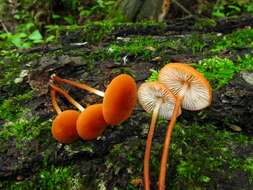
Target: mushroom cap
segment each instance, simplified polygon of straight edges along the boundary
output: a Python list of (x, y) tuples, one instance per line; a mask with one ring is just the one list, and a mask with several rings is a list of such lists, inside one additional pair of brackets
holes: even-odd
[(105, 93), (103, 101), (103, 111), (104, 117), (106, 122), (112, 125), (116, 125), (119, 124), (129, 118), (136, 104), (137, 100), (137, 87), (134, 79), (130, 76), (126, 74), (120, 74), (111, 81), (106, 90)]
[(95, 139), (102, 134), (105, 129), (108, 125), (104, 119), (102, 110), (103, 108), (102, 104), (93, 104), (95, 105), (88, 106), (79, 116), (77, 120), (77, 131), (79, 136), (84, 140), (91, 140)]
[[(175, 106), (176, 98), (170, 91), (166, 86), (158, 82), (145, 82), (139, 87), (138, 92), (138, 99), (143, 109), (149, 113), (152, 113), (155, 107), (157, 102), (160, 100), (162, 100), (159, 111), (158, 115), (166, 119), (170, 119), (172, 115)], [(181, 108), (178, 113), (178, 117), (181, 113)]]
[(212, 89), (209, 83), (204, 77), (204, 76), (192, 67), (188, 65), (180, 63), (171, 63), (164, 66), (159, 73), (158, 80), (162, 83), (168, 88), (176, 95), (180, 95), (180, 97), (182, 92), (181, 90), (185, 83), (188, 83), (188, 86), (183, 94), (184, 94), (182, 100), (182, 106), (184, 109), (191, 110), (193, 111), (202, 109), (210, 105), (212, 98)]
[(62, 143), (67, 144), (71, 143), (78, 139), (79, 137), (76, 130), (76, 122), (80, 113), (78, 111), (74, 110), (66, 110), (57, 115), (58, 116), (54, 119), (51, 130), (53, 137), (58, 141)]

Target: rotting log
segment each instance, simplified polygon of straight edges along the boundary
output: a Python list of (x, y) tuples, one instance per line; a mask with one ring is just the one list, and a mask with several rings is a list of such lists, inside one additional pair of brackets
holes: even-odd
[[(104, 167), (104, 163), (108, 160), (107, 156), (112, 148), (116, 145), (125, 142), (128, 147), (132, 148), (137, 146), (135, 143), (133, 147), (131, 142), (139, 142), (139, 154), (133, 155), (141, 160), (144, 149), (146, 134), (142, 132), (144, 125), (149, 123), (150, 119), (138, 105), (131, 118), (121, 126), (117, 126), (117, 128), (109, 128), (101, 139), (91, 142), (79, 142), (71, 146), (62, 146), (56, 143), (52, 138), (49, 130), (42, 132), (40, 138), (24, 143), (20, 149), (16, 148), (15, 139), (10, 139), (1, 146), (0, 167), (0, 179), (6, 180), (9, 179), (15, 180), (19, 175), (27, 178), (31, 177), (41, 169), (46, 160), (48, 166), (67, 166), (73, 163), (82, 163), (82, 167), (78, 168), (83, 175), (92, 174), (92, 177), (99, 176), (99, 170)], [(120, 72), (124, 72), (124, 68), (130, 68), (133, 73), (138, 84), (142, 83), (148, 78), (150, 73), (149, 68), (161, 68), (164, 63), (160, 62), (154, 64), (147, 61), (136, 61), (132, 64), (122, 65), (110, 60), (95, 61), (92, 65), (82, 58), (82, 54), (86, 51), (93, 51), (90, 47), (80, 47), (80, 49), (73, 50), (70, 46), (63, 45), (54, 49), (34, 49), (35, 53), (41, 51), (46, 54), (41, 58), (30, 63), (30, 67), (24, 69), (29, 69), (29, 76), (24, 78), (18, 89), (12, 89), (18, 91), (15, 94), (19, 93), (20, 88), (31, 88), (37, 92), (35, 97), (25, 104), (26, 107), (31, 109), (31, 115), (35, 115), (44, 120), (48, 120), (55, 115), (52, 109), (49, 96), (47, 84), (51, 73), (56, 73), (63, 77), (69, 78), (80, 81), (84, 81), (99, 89), (104, 90), (109, 81), (115, 76), (115, 67)], [(212, 105), (203, 112), (191, 113), (184, 110), (180, 120), (184, 121), (198, 123), (213, 123), (223, 130), (225, 126), (232, 129), (240, 130), (249, 136), (253, 134), (252, 122), (253, 108), (253, 92), (252, 73), (242, 72), (235, 75), (233, 79), (225, 86), (214, 93)], [(98, 97), (69, 87), (65, 88), (79, 101), (84, 105), (102, 101)], [(253, 18), (248, 18), (241, 26), (236, 23), (226, 22), (224, 29), (216, 29), (219, 31), (227, 31), (228, 25), (232, 24), (230, 28), (243, 27), (253, 24), (247, 22)], [(153, 30), (147, 31), (130, 28), (129, 30), (125, 30), (128, 35), (132, 33), (139, 34), (151, 32), (150, 34), (155, 34)], [(9, 97), (9, 91), (4, 87), (0, 87), (2, 99)], [(162, 143), (164, 129), (161, 129), (155, 139)], [(180, 57), (181, 60), (197, 60), (201, 58), (191, 58), (174, 54), (175, 58)], [(175, 28), (180, 31), (183, 30), (183, 25), (175, 24)], [(63, 104), (63, 108), (67, 108), (68, 104), (60, 99), (61, 105)], [(127, 185), (128, 181), (120, 179), (122, 186)], [(52, 51), (62, 50), (56, 54), (51, 55)], [(0, 125), (4, 125), (4, 121), (0, 121)], [(69, 52), (74, 50), (74, 55)], [(214, 27), (209, 31), (215, 31)], [(173, 29), (172, 25), (167, 25)], [(115, 32), (120, 34), (120, 30)], [(110, 183), (118, 183), (114, 181)]]

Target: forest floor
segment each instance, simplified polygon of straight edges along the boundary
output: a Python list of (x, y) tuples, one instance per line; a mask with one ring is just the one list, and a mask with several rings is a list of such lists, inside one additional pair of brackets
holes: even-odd
[[(202, 111), (191, 113), (184, 110), (173, 133), (170, 156), (168, 167), (167, 189), (198, 190), (212, 189), (227, 190), (253, 190), (253, 184), (253, 74), (253, 17), (241, 17), (216, 21), (208, 19), (196, 19), (178, 20), (168, 23), (141, 23), (129, 24), (125, 23), (97, 22), (76, 28), (64, 28), (60, 30), (61, 36), (58, 44), (43, 46), (22, 50), (2, 51), (0, 57), (0, 180), (0, 189), (59, 189), (112, 190), (135, 190), (144, 188), (141, 183), (137, 183), (142, 177), (145, 142), (151, 117), (138, 105), (129, 120), (118, 126), (109, 127), (101, 137), (93, 141), (78, 141), (69, 145), (63, 145), (56, 142), (51, 136), (51, 123), (56, 114), (51, 105), (48, 87), (48, 82), (51, 74), (55, 73), (62, 77), (84, 82), (100, 90), (104, 90), (111, 79), (121, 73), (127, 73), (134, 77), (138, 85), (147, 80), (156, 80), (157, 72), (164, 65), (170, 62), (184, 62), (190, 64), (203, 73), (210, 82), (213, 88), (213, 101), (210, 107)], [(167, 121), (159, 120), (152, 148), (151, 167), (152, 189), (155, 189), (159, 168), (160, 157)], [(102, 102), (101, 98), (64, 85), (67, 91), (85, 107), (96, 102)], [(59, 103), (64, 110), (72, 107), (64, 99), (59, 98)]]

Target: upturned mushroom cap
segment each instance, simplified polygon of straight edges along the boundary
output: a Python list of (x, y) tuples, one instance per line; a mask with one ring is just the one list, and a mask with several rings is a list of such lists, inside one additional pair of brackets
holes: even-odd
[[(209, 82), (205, 79), (203, 75), (190, 66), (180, 63), (171, 63), (164, 66), (159, 73), (158, 80), (171, 90), (173, 94), (178, 95), (183, 97), (182, 102), (182, 107), (185, 109), (194, 111), (195, 110), (199, 110), (204, 108), (210, 105), (212, 97), (212, 90), (210, 85)], [(184, 84), (188, 84), (186, 89), (182, 90), (184, 85)]]
[[(159, 111), (158, 115), (166, 119), (170, 119), (172, 115), (176, 100), (175, 96), (174, 96), (166, 86), (158, 82), (146, 82), (141, 85), (138, 90), (138, 98), (139, 102), (143, 108), (143, 109), (149, 113), (152, 113), (155, 107), (157, 102), (160, 100), (162, 100)], [(181, 109), (178, 113), (179, 116), (181, 113)]]
[(102, 110), (103, 108), (102, 104), (95, 104), (86, 108), (80, 115), (77, 120), (77, 123), (76, 123), (78, 135), (84, 140), (91, 140), (95, 139), (102, 134), (105, 129), (108, 125), (104, 119), (104, 118)]
[(104, 118), (106, 122), (112, 125), (116, 125), (119, 124), (127, 119), (131, 114), (136, 104), (137, 100), (137, 89), (136, 84), (133, 78), (130, 76), (126, 74), (121, 74), (114, 78), (108, 86), (105, 92), (104, 98), (103, 101), (103, 112)]
[(76, 130), (76, 122), (80, 113), (78, 111), (72, 110), (67, 110), (62, 112), (54, 119), (51, 130), (53, 137), (58, 141), (62, 143), (67, 144), (74, 142), (75, 140), (79, 138), (79, 137)]

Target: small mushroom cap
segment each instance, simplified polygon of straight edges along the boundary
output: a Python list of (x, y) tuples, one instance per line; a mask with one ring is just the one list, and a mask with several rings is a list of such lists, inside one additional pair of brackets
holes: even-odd
[(171, 63), (164, 66), (159, 73), (158, 80), (171, 90), (173, 94), (177, 95), (181, 95), (182, 91), (181, 90), (185, 83), (189, 84), (188, 85), (185, 92), (183, 93), (182, 106), (184, 109), (195, 111), (193, 110), (199, 110), (204, 108), (210, 105), (212, 98), (212, 91), (211, 87), (209, 83), (204, 77), (204, 76), (192, 67), (188, 65), (180, 63)]
[(62, 143), (67, 144), (71, 143), (78, 139), (79, 137), (76, 130), (76, 122), (80, 113), (78, 111), (74, 110), (67, 110), (62, 112), (54, 119), (51, 130), (53, 137), (58, 141)]
[(134, 79), (130, 76), (126, 74), (121, 74), (114, 78), (108, 86), (105, 92), (104, 98), (103, 101), (103, 111), (104, 117), (106, 122), (112, 125), (117, 125), (129, 118), (136, 104), (137, 100), (137, 87)]
[[(176, 100), (176, 98), (170, 91), (166, 86), (158, 82), (146, 82), (141, 85), (138, 90), (138, 98), (139, 102), (143, 108), (143, 109), (149, 113), (152, 113), (155, 107), (157, 102), (160, 100), (162, 100), (159, 111), (158, 115), (166, 119), (170, 119), (172, 115)], [(178, 113), (178, 117), (181, 113), (181, 108)]]
[(80, 115), (77, 120), (77, 131), (79, 136), (84, 140), (91, 140), (95, 139), (102, 134), (105, 129), (108, 125), (104, 119), (102, 110), (103, 108), (102, 104), (93, 104), (95, 105), (88, 106)]

